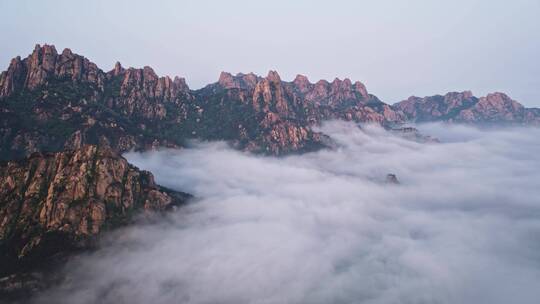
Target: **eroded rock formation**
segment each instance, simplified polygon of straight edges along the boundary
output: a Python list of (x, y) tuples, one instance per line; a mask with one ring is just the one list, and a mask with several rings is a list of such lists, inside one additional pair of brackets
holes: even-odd
[(0, 274), (35, 265), (56, 255), (93, 246), (97, 236), (104, 230), (129, 222), (138, 211), (162, 211), (185, 202), (189, 195), (169, 190), (156, 185), (150, 172), (139, 170), (113, 151), (106, 145), (86, 145), (78, 149), (55, 153), (35, 153), (23, 160), (6, 162), (0, 165)]

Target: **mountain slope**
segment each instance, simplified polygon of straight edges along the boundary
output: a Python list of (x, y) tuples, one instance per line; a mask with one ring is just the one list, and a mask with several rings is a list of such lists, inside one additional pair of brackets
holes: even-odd
[(41, 265), (49, 258), (75, 250), (91, 247), (102, 230), (129, 222), (135, 213), (142, 210), (161, 211), (184, 203), (190, 195), (165, 189), (156, 185), (150, 172), (139, 170), (113, 151), (106, 145), (88, 145), (75, 150), (47, 154), (35, 153), (26, 159), (0, 164), (0, 275), (37, 265)]

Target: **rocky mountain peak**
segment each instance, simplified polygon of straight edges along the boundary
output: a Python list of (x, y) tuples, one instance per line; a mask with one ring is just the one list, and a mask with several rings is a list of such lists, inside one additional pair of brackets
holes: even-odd
[(317, 81), (314, 86), (313, 94), (319, 95), (321, 96), (326, 94), (326, 93), (329, 89), (330, 83), (326, 80), (322, 79), (318, 81)]
[(247, 89), (252, 90), (260, 79), (261, 78), (252, 73), (244, 74), (239, 72), (235, 77), (231, 73), (225, 72), (221, 72), (218, 83), (222, 88), (229, 89)]
[(495, 92), (486, 95), (485, 97), (481, 97), (477, 105), (478, 108), (488, 111), (489, 110), (495, 110), (501, 112), (509, 111), (512, 112), (519, 111), (524, 109), (524, 107), (504, 93), (499, 92)]
[(364, 99), (368, 99), (369, 97), (369, 95), (366, 88), (364, 84), (359, 81), (356, 81), (354, 84), (354, 88), (356, 92), (360, 93), (360, 94)]
[(321, 80), (316, 83), (311, 91), (306, 94), (306, 98), (312, 102), (334, 106), (341, 105), (345, 103), (350, 104), (355, 104), (359, 105), (364, 103), (370, 98), (364, 86), (359, 82), (352, 83), (350, 79), (346, 78), (343, 80), (336, 78), (331, 82), (325, 80)]
[(447, 93), (443, 96), (445, 100), (453, 100), (457, 99), (462, 100), (468, 99), (473, 97), (473, 95), (471, 91), (464, 91), (460, 92), (449, 92)]
[(54, 45), (43, 44), (45, 45), (41, 46), (40, 44), (36, 44), (33, 52), (31, 56), (34, 57), (42, 57), (46, 55), (50, 55), (54, 56), (58, 55), (58, 54)]
[(175, 76), (173, 82), (177, 89), (181, 91), (185, 92), (189, 91), (189, 88), (186, 82), (185, 78), (181, 77)]
[(247, 86), (248, 88), (252, 89), (260, 79), (258, 76), (251, 72), (247, 74), (243, 74), (241, 73), (237, 74), (237, 77), (240, 77), (244, 82)]
[(304, 93), (308, 91), (312, 86), (311, 82), (309, 80), (306, 76), (299, 74), (298, 74), (293, 81), (293, 83), (300, 92)]
[(340, 78), (335, 78), (330, 84), (333, 91), (337, 92), (341, 92), (345, 91), (350, 92), (352, 91), (352, 84), (350, 80), (351, 79), (345, 78), (344, 80), (338, 79)]
[(493, 102), (498, 102), (502, 103), (514, 101), (506, 94), (501, 92), (492, 92), (494, 93), (489, 93), (484, 97), (479, 98), (482, 99), (489, 100)]
[(64, 48), (63, 52), (62, 50), (62, 55), (67, 56), (72, 56), (73, 54), (71, 50), (72, 49), (67, 48)]
[(19, 56), (14, 57), (10, 62), (10, 65), (16, 65), (21, 63), (21, 57)]
[(120, 62), (117, 61), (112, 71), (111, 71), (113, 76), (117, 76), (123, 73), (125, 70), (122, 66)]
[(276, 71), (272, 70), (270, 70), (266, 78), (268, 80), (271, 82), (276, 83), (281, 83), (281, 79), (279, 75)]
[(519, 103), (513, 100), (504, 93), (497, 92), (488, 94), (487, 96), (478, 98), (473, 95), (471, 91), (465, 91), (461, 92), (450, 92), (444, 95), (438, 95), (425, 97), (421, 98), (413, 96), (404, 101), (394, 104), (394, 108), (402, 111), (409, 119), (420, 122), (425, 121), (445, 121), (484, 124), (499, 123), (536, 124), (540, 124), (540, 117), (539, 112), (535, 109), (528, 109)]
[(10, 64), (7, 71), (2, 72), (0, 75), (0, 98), (5, 97), (11, 95), (15, 91), (19, 89), (23, 85), (26, 72), (26, 68), (22, 61), (20, 55), (11, 60)]
[(301, 74), (297, 74), (293, 82), (294, 83), (298, 85), (310, 85), (311, 83), (308, 78), (307, 76)]
[(467, 90), (464, 91), (460, 93), (462, 94), (464, 98), (470, 98), (474, 97), (473, 93), (471, 92), (473, 91)]
[(343, 79), (345, 80), (341, 80), (341, 79), (337, 77), (333, 80), (332, 85), (339, 87), (350, 88), (352, 85), (352, 83), (350, 79), (348, 78)]
[(24, 89), (32, 90), (46, 84), (51, 79), (57, 78), (70, 79), (75, 82), (87, 82), (93, 84), (99, 89), (103, 89), (105, 74), (93, 63), (82, 56), (72, 53), (70, 49), (66, 49), (59, 55), (53, 45), (46, 44), (42, 46), (37, 44), (33, 52), (29, 56), (22, 60), (18, 57), (13, 59), (8, 69), (0, 78), (0, 98), (8, 96), (17, 91)]
[[(164, 98), (169, 100), (177, 98), (180, 95), (189, 91), (189, 88), (183, 78), (177, 77), (172, 81), (169, 76), (159, 77), (152, 68), (148, 66), (144, 66), (142, 69), (130, 68), (124, 71), (121, 67), (115, 70), (114, 75), (118, 70), (118, 75), (123, 75), (120, 90), (120, 96), (129, 97), (131, 103), (139, 104), (139, 106), (147, 106), (138, 103), (148, 104), (146, 103), (148, 102), (140, 99), (149, 97), (154, 98)], [(163, 111), (159, 111), (164, 115)]]
[(234, 81), (235, 80), (232, 74), (227, 72), (222, 71), (220, 74), (218, 81), (218, 82), (221, 86), (226, 87), (230, 86)]
[(152, 79), (157, 79), (158, 77), (154, 70), (149, 66), (144, 66), (143, 69), (143, 73), (145, 78)]
[(46, 44), (42, 47), (38, 44), (35, 48), (32, 54), (25, 60), (27, 63), (27, 69), (28, 73), (25, 82), (25, 86), (32, 89), (44, 83), (48, 75), (54, 73), (56, 65), (58, 54), (54, 46), (51, 46)]

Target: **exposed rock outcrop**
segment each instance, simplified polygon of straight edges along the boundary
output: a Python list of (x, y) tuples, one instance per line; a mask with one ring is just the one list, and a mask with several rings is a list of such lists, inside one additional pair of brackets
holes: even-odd
[(437, 143), (441, 142), (436, 138), (428, 135), (421, 134), (419, 130), (413, 127), (401, 127), (397, 128), (389, 129), (391, 130), (389, 131), (403, 138), (422, 143)]
[(241, 73), (236, 76), (226, 72), (222, 72), (219, 77), (218, 84), (222, 87), (226, 89), (243, 89), (250, 90), (254, 89), (255, 86), (262, 78), (252, 73), (246, 74)]
[(540, 125), (540, 110), (533, 108), (526, 108), (503, 93), (493, 93), (481, 98), (477, 98), (469, 91), (459, 93), (455, 92), (448, 93), (444, 96), (438, 95), (422, 98), (416, 97), (411, 97), (404, 101), (397, 103), (393, 106), (396, 110), (402, 111), (407, 117), (407, 119), (417, 122), (439, 121), (481, 124), (507, 123), (518, 124), (529, 124)]
[(31, 90), (47, 84), (49, 81), (57, 79), (68, 79), (75, 82), (80, 81), (91, 83), (99, 90), (103, 90), (105, 75), (96, 65), (85, 58), (81, 56), (73, 54), (70, 49), (66, 49), (59, 55), (54, 46), (46, 44), (42, 46), (37, 44), (32, 54), (23, 60), (19, 56), (13, 59), (7, 71), (0, 74), (0, 98), (8, 96), (15, 92), (27, 89)]
[(390, 184), (396, 184), (394, 185), (400, 184), (400, 183), (396, 175), (394, 174), (390, 173), (386, 175), (385, 183)]
[(495, 92), (484, 97), (479, 98), (477, 103), (472, 107), (461, 111), (453, 121), (476, 122), (486, 122), (499, 123), (503, 122), (516, 123), (529, 123), (540, 124), (540, 116), (536, 116), (536, 109), (528, 109), (519, 103), (513, 100), (504, 93)]
[(23, 160), (6, 162), (0, 165), (0, 274), (4, 274), (36, 265), (56, 255), (93, 246), (98, 235), (104, 230), (129, 222), (138, 211), (162, 211), (185, 202), (189, 195), (169, 190), (156, 185), (150, 172), (139, 170), (113, 151), (106, 145), (86, 145), (78, 149), (55, 153), (36, 153)]
[[(231, 130), (232, 137), (240, 146), (249, 150), (267, 152), (278, 154), (296, 151), (308, 150), (317, 147), (324, 146), (324, 136), (312, 131), (311, 127), (331, 119), (341, 119), (359, 122), (367, 122), (376, 123), (387, 126), (403, 122), (405, 117), (402, 113), (394, 111), (390, 106), (383, 103), (374, 96), (368, 94), (364, 85), (359, 82), (353, 83), (348, 79), (343, 80), (335, 79), (332, 83), (322, 80), (314, 84), (310, 82), (306, 76), (299, 75), (291, 82), (283, 81), (277, 72), (271, 70), (265, 78), (249, 74), (239, 74), (235, 76), (228, 73), (222, 73), (218, 82), (194, 92), (195, 100), (200, 101), (202, 116), (207, 112), (214, 112), (220, 109), (206, 110), (217, 105), (222, 108), (236, 105), (234, 116), (244, 117), (240, 120), (236, 120), (236, 124), (240, 123), (243, 127), (238, 130)], [(251, 126), (251, 133), (244, 130), (247, 125)], [(213, 100), (219, 97), (219, 103)]]

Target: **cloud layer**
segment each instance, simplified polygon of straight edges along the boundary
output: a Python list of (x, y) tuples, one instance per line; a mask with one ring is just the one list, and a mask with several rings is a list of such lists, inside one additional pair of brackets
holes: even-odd
[[(189, 149), (125, 155), (129, 161), (154, 173), (158, 183), (171, 188), (194, 193), (199, 200), (158, 222), (137, 225), (111, 234), (102, 250), (76, 259), (66, 267), (69, 280), (61, 286), (40, 295), (36, 303), (213, 303), (536, 303), (540, 294), (540, 130), (525, 128), (482, 130), (462, 126), (420, 125), (423, 133), (435, 135), (444, 141), (440, 144), (421, 144), (402, 139), (375, 127), (358, 128), (352, 124), (333, 122), (322, 129), (339, 143), (338, 149), (282, 158), (259, 157), (232, 150), (222, 143), (200, 143)], [(401, 185), (384, 184), (386, 173), (396, 173)]]

